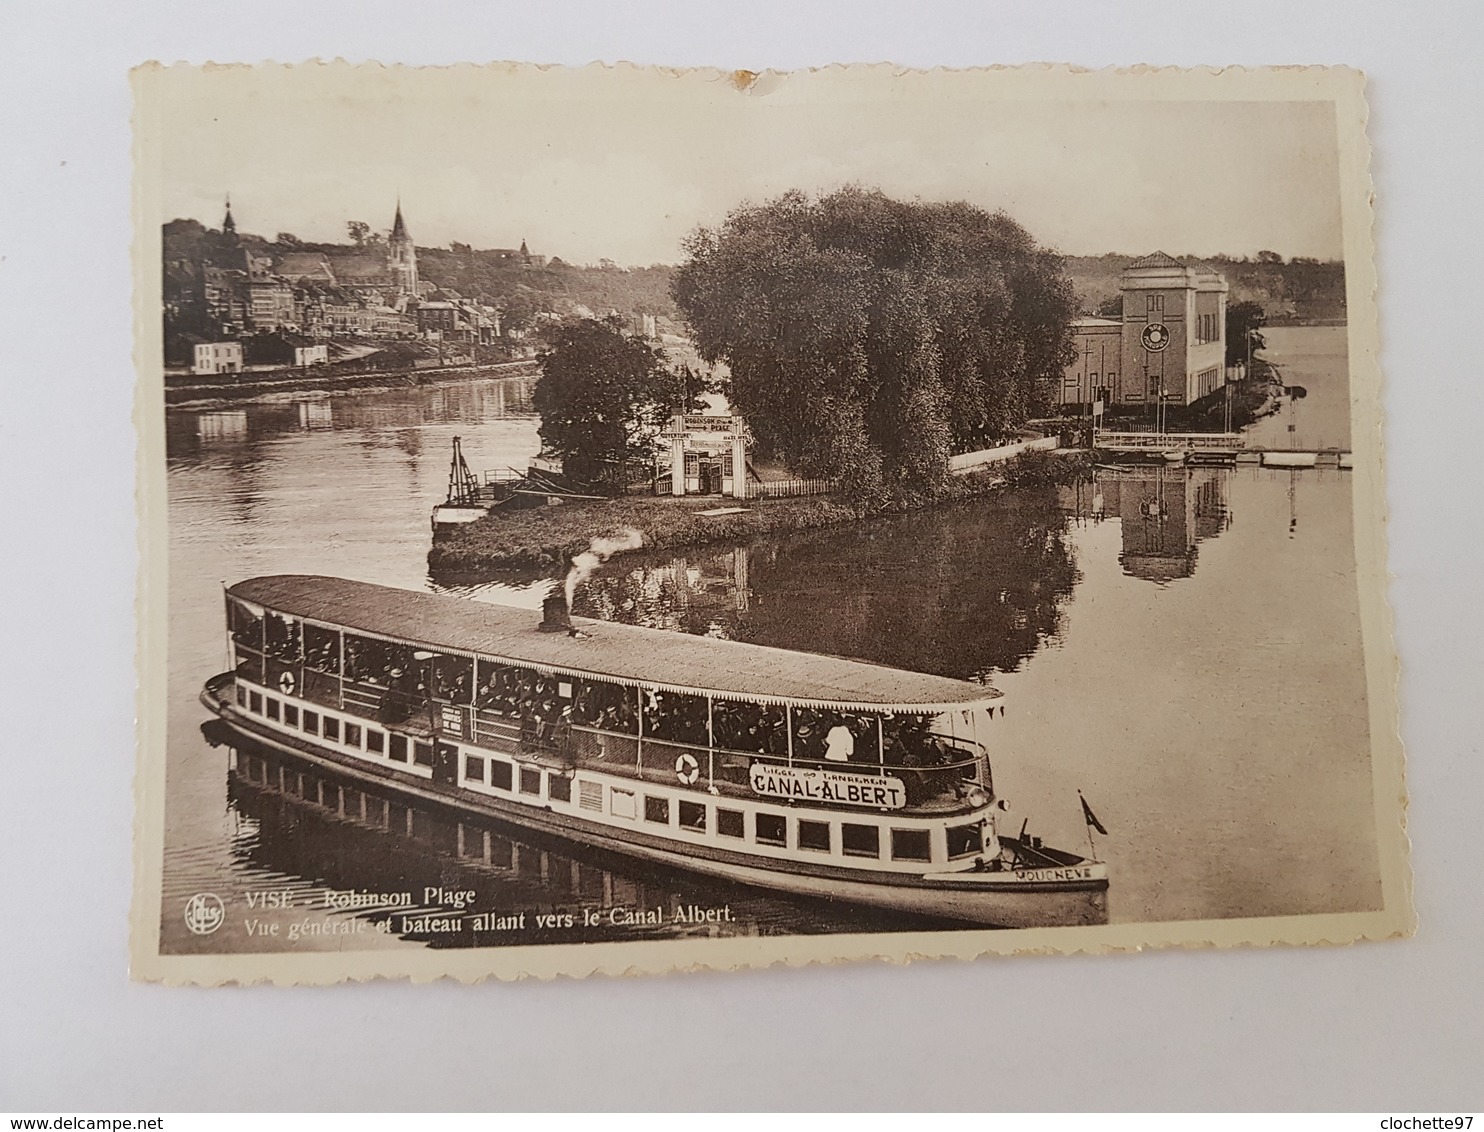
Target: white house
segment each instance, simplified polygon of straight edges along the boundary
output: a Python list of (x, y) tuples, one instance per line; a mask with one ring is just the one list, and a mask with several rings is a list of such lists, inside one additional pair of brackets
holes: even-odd
[(194, 346), (194, 358), (192, 368), (194, 374), (238, 373), (243, 371), (243, 351), (240, 342), (228, 342), (199, 343)]

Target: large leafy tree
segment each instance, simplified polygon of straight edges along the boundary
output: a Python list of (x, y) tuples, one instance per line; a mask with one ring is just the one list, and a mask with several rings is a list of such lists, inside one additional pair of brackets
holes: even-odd
[(961, 202), (939, 204), (893, 200), (878, 192), (849, 188), (814, 200), (798, 192), (735, 210), (718, 228), (695, 231), (687, 243), (688, 260), (677, 271), (671, 289), (704, 358), (731, 366), (730, 399), (749, 422), (761, 448), (809, 474), (839, 478), (865, 498), (929, 498), (944, 488), (949, 455), (989, 444), (1047, 407), (1070, 352), (1075, 299), (1059, 257), (1040, 246), (1013, 219)]
[(1226, 363), (1231, 365), (1248, 360), (1250, 335), (1250, 349), (1254, 353), (1266, 347), (1266, 340), (1259, 330), (1265, 320), (1264, 308), (1257, 302), (1245, 301), (1228, 305), (1226, 312)]
[(595, 483), (618, 483), (621, 469), (631, 460), (647, 457), (659, 426), (685, 403), (684, 381), (669, 368), (660, 353), (643, 341), (623, 334), (620, 321), (573, 318), (553, 324), (542, 333), (545, 349), (540, 360), (541, 372), (533, 394), (534, 407), (541, 416), (540, 435), (546, 448), (562, 456), (567, 472), (577, 479)]

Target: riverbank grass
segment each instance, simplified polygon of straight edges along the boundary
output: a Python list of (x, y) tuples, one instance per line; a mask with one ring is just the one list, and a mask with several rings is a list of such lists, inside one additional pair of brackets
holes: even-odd
[(587, 549), (593, 537), (613, 537), (630, 528), (643, 535), (645, 549), (671, 549), (724, 541), (741, 541), (772, 533), (829, 526), (855, 519), (858, 513), (833, 496), (820, 495), (800, 498), (746, 501), (744, 510), (724, 515), (706, 515), (701, 512), (732, 506), (732, 501), (707, 497), (635, 497), (577, 502), (502, 512), (438, 535), (428, 559), (433, 569), (458, 572), (509, 569), (549, 570), (563, 566), (575, 555)]
[[(430, 569), (446, 574), (481, 574), (510, 571), (526, 574), (560, 572), (573, 556), (587, 549), (592, 538), (617, 536), (627, 528), (642, 534), (645, 550), (669, 550), (719, 543), (737, 543), (764, 536), (828, 527), (898, 512), (950, 504), (992, 494), (1008, 484), (1064, 482), (1086, 463), (1085, 456), (1055, 456), (1035, 451), (989, 469), (951, 478), (942, 497), (911, 506), (897, 505), (873, 509), (857, 505), (841, 494), (744, 501), (710, 497), (636, 496), (503, 511), (437, 535), (429, 556)], [(717, 510), (729, 511), (724, 514), (705, 514)]]

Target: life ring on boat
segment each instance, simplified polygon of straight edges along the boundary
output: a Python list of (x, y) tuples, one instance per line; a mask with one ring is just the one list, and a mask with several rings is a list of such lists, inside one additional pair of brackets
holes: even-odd
[(697, 760), (690, 753), (683, 753), (675, 759), (675, 770), (677, 777), (682, 784), (693, 785), (699, 780), (700, 770)]
[(287, 670), (280, 674), (278, 681), (278, 686), (281, 692), (285, 695), (292, 695), (294, 691), (296, 681), (292, 672)]

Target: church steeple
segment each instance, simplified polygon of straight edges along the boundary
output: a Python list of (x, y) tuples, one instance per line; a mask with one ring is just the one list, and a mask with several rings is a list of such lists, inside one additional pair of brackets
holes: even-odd
[(388, 242), (388, 269), (399, 289), (409, 296), (416, 297), (418, 288), (418, 279), (415, 246), (406, 226), (398, 198), (393, 225)]
[(222, 225), (222, 231), (224, 235), (232, 236), (236, 236), (236, 225), (232, 214), (230, 200), (230, 194), (226, 195), (225, 213)]

